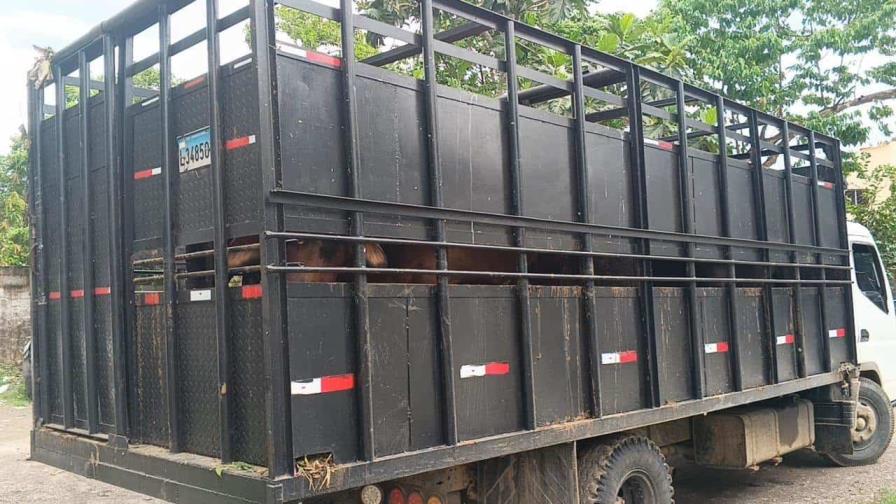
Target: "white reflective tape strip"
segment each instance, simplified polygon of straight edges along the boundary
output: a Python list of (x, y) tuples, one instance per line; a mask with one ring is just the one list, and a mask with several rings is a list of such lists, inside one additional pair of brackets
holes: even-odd
[(486, 365), (462, 365), (460, 371), (460, 378), (480, 377), (486, 375)]
[(278, 49), (284, 52), (299, 56), (303, 58), (307, 58), (307, 52), (303, 49), (294, 46), (290, 44), (279, 43), (277, 46)]
[(320, 394), (322, 391), (322, 378), (316, 378), (311, 380), (295, 381), (291, 381), (291, 395), (309, 395)]
[(160, 175), (162, 172), (162, 168), (160, 167), (155, 167), (157, 168), (152, 168), (151, 171), (152, 176)]
[(145, 107), (150, 105), (158, 101), (159, 99), (158, 95), (146, 100), (144, 100), (141, 104), (141, 106)]
[(840, 328), (836, 329), (832, 329), (828, 331), (828, 334), (829, 338), (836, 338), (845, 337), (846, 333), (846, 332), (845, 328)]
[(207, 301), (211, 300), (211, 290), (191, 290), (190, 293), (190, 302), (203, 301)]
[(252, 58), (248, 58), (248, 59), (238, 62), (233, 65), (234, 70), (242, 67), (252, 62)]
[(794, 342), (794, 336), (789, 334), (787, 335), (777, 336), (776, 339), (776, 344), (778, 345), (782, 345), (793, 344)]
[(620, 357), (618, 353), (603, 353), (601, 356), (601, 360), (602, 364), (615, 364), (620, 362)]

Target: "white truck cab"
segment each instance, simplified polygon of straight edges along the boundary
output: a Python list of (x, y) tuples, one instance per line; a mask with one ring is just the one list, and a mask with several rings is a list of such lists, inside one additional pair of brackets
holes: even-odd
[(858, 360), (864, 375), (879, 383), (890, 398), (896, 397), (896, 305), (894, 301), (893, 292), (873, 237), (869, 230), (860, 224), (848, 222), (848, 235), (851, 251), (855, 332), (857, 339)]

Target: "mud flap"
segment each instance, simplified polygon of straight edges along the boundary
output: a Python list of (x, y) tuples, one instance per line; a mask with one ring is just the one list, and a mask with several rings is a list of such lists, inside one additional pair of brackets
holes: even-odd
[(824, 454), (836, 454), (849, 455), (853, 454), (853, 446), (852, 433), (855, 427), (859, 389), (860, 384), (858, 367), (847, 364), (843, 364), (840, 369), (844, 380), (840, 383), (808, 391), (805, 396), (813, 402), (815, 419), (815, 451)]
[(576, 453), (575, 442), (550, 447), (485, 461), (478, 464), (477, 504), (567, 504), (579, 502), (578, 493)]

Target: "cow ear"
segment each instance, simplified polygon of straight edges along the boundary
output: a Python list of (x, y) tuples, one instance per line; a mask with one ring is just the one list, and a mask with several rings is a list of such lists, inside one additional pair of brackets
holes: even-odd
[(388, 267), (388, 263), (386, 255), (384, 251), (380, 245), (375, 243), (367, 243), (365, 246), (365, 253), (367, 266), (377, 268), (381, 268)]

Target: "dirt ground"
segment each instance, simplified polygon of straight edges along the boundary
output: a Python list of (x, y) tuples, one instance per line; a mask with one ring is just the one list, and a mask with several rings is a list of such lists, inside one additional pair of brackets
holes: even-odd
[[(830, 468), (814, 453), (806, 451), (787, 456), (780, 466), (764, 466), (757, 471), (722, 471), (689, 466), (678, 467), (675, 472), (676, 500), (677, 504), (703, 504), (709, 502), (721, 504), (771, 503), (803, 504), (823, 504), (841, 502), (860, 504), (878, 503), (885, 492), (896, 490), (896, 448), (891, 448), (877, 465), (859, 468)], [(0, 404), (0, 503), (18, 504), (41, 503), (90, 504), (98, 503), (133, 504), (162, 503), (160, 501), (34, 462), (28, 461), (31, 408), (15, 408)]]

